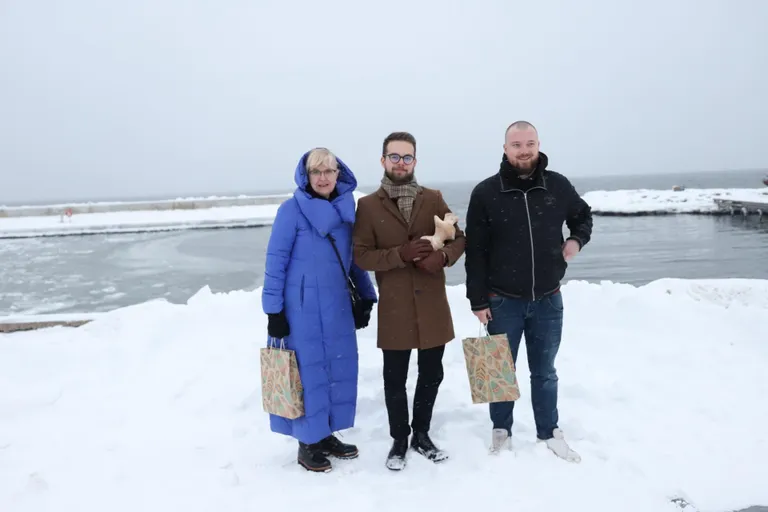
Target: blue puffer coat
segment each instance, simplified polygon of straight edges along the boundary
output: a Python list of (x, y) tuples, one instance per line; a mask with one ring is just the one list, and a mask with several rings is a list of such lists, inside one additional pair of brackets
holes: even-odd
[(290, 335), (283, 340), (287, 349), (295, 350), (304, 392), (305, 416), (292, 420), (270, 415), (271, 431), (291, 436), (308, 445), (319, 441), (337, 431), (354, 426), (356, 411), (358, 376), (358, 354), (356, 333), (349, 294), (345, 279), (330, 241), (325, 236), (331, 233), (347, 270), (363, 298), (376, 301), (376, 293), (368, 273), (358, 268), (352, 261), (352, 229), (355, 218), (355, 203), (352, 193), (357, 185), (354, 175), (342, 161), (338, 159), (339, 172), (336, 189), (339, 195), (330, 201), (314, 197), (307, 192), (308, 178), (305, 166), (308, 153), (304, 153), (295, 170), (296, 189), (293, 196), (279, 207), (272, 229), (267, 251), (262, 303), (264, 313), (278, 313), (284, 309), (290, 328)]

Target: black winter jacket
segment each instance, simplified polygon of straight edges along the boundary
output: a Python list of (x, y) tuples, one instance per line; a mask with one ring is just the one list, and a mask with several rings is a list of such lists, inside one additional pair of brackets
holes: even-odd
[(467, 213), (465, 266), (466, 274), (466, 292), (473, 311), (489, 308), (489, 295), (493, 293), (509, 297), (517, 297), (533, 300), (557, 291), (568, 265), (562, 255), (564, 222), (570, 230), (569, 239), (577, 240), (582, 248), (590, 241), (593, 223), (591, 209), (564, 175), (547, 169), (548, 157), (540, 152), (537, 167), (530, 179), (521, 179), (504, 156), (498, 173), (479, 183), (472, 191)]

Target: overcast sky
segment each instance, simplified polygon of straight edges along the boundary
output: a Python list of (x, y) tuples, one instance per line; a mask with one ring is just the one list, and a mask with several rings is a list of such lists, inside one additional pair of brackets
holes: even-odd
[(361, 184), (377, 184), (382, 171), (379, 162), (382, 139), (393, 130), (410, 130), (418, 141), (418, 178), (423, 182), (483, 179), (498, 169), (506, 125), (520, 118), (538, 126), (543, 150), (550, 156), (550, 167), (571, 176), (650, 173), (768, 167), (768, 0), (517, 1), (513, 0), (436, 1), (288, 0), (0, 0), (0, 201), (202, 193), (231, 193), (293, 188), (293, 172), (300, 154), (315, 146), (328, 146), (354, 170)]

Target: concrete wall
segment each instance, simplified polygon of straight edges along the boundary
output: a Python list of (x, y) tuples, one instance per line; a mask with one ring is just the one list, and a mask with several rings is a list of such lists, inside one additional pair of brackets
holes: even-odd
[(91, 320), (75, 320), (71, 321), (64, 321), (18, 322), (14, 323), (8, 322), (0, 322), (0, 333), (9, 333), (41, 329), (60, 326), (65, 327), (78, 327), (90, 322)]
[(0, 207), (0, 218), (36, 216), (60, 216), (67, 208), (71, 208), (73, 215), (88, 213), (99, 213), (125, 211), (191, 210), (218, 207), (245, 206), (271, 204), (278, 204), (289, 198), (291, 194), (231, 197), (204, 199), (185, 199), (154, 201), (130, 202), (80, 203), (34, 206)]

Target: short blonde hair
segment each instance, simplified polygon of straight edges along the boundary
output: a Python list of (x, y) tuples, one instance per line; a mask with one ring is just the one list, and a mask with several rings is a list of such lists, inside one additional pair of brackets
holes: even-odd
[(308, 171), (315, 169), (324, 164), (327, 168), (337, 170), (338, 168), (338, 164), (336, 156), (329, 150), (325, 148), (316, 148), (311, 150), (307, 158), (306, 169)]

